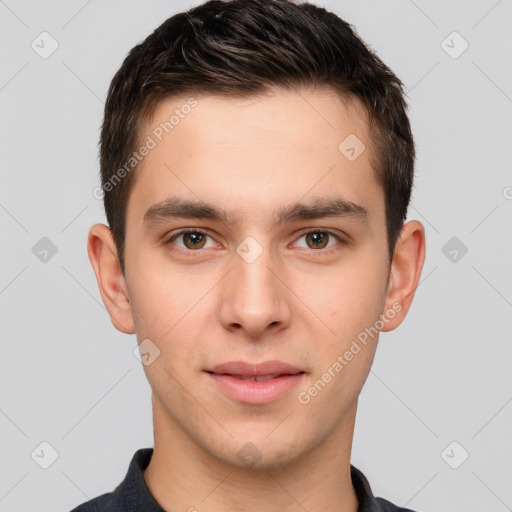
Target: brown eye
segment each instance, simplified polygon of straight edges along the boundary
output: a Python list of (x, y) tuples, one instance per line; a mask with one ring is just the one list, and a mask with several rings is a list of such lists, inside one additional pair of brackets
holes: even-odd
[(195, 232), (190, 232), (182, 234), (183, 238), (184, 244), (187, 248), (192, 249), (199, 249), (203, 248), (206, 242), (206, 237), (203, 233)]
[(302, 234), (296, 244), (298, 247), (324, 253), (336, 249), (335, 245), (344, 245), (343, 239), (339, 236), (332, 232), (320, 229), (316, 229)]
[(194, 230), (184, 230), (173, 235), (166, 243), (168, 246), (176, 246), (178, 250), (187, 251), (193, 251), (215, 247), (215, 241), (205, 232)]
[(329, 240), (329, 234), (324, 232), (312, 232), (305, 235), (307, 244), (309, 248), (316, 249), (321, 249), (325, 248)]

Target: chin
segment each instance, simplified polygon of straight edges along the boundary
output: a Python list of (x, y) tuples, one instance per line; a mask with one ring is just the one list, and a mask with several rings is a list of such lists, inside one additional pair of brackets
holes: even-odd
[(226, 463), (237, 468), (257, 471), (275, 469), (285, 467), (299, 459), (303, 452), (295, 443), (283, 443), (281, 439), (276, 438), (272, 442), (263, 435), (259, 440), (248, 440), (242, 441), (238, 439), (235, 448), (235, 452), (230, 450), (234, 447), (229, 447), (229, 454), (225, 452), (217, 455)]

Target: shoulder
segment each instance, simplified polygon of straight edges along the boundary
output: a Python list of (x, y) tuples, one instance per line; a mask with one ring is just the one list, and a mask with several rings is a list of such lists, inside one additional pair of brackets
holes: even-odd
[(143, 473), (150, 461), (153, 453), (153, 448), (141, 448), (134, 453), (124, 478), (113, 491), (105, 493), (79, 505), (69, 512), (122, 512), (143, 510), (147, 512), (164, 512), (152, 496), (144, 480)]
[(114, 507), (113, 501), (112, 499), (113, 493), (109, 492), (81, 504), (69, 512), (113, 512), (118, 509)]
[(376, 500), (380, 506), (380, 510), (383, 512), (415, 512), (411, 510), (411, 509), (399, 507), (395, 505), (387, 500), (383, 498), (377, 497)]
[(384, 498), (374, 496), (370, 485), (365, 475), (357, 468), (351, 464), (351, 476), (353, 485), (359, 501), (359, 512), (415, 512), (410, 509), (399, 507)]

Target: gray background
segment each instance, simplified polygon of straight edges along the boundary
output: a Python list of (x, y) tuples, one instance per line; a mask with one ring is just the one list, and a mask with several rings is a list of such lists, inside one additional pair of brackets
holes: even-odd
[[(512, 511), (512, 381), (511, 377), (512, 275), (510, 271), (512, 199), (511, 147), (512, 139), (512, 4), (511, 0), (449, 1), (326, 1), (321, 4), (346, 18), (406, 84), (418, 152), (416, 185), (409, 217), (421, 220), (426, 225), (428, 249), (422, 280), (408, 318), (397, 331), (382, 335), (375, 363), (361, 396), (351, 461), (367, 475), (375, 494), (419, 511)], [(116, 332), (104, 308), (86, 252), (86, 235), (91, 224), (105, 221), (101, 202), (92, 195), (98, 180), (97, 141), (107, 87), (127, 51), (169, 16), (200, 2), (188, 1), (37, 1), (0, 0), (0, 155), (1, 177), (0, 202), (1, 243), (0, 288), (1, 319), (0, 402), (0, 511), (65, 511), (90, 498), (113, 489), (125, 475), (131, 457), (137, 448), (153, 446), (150, 389), (139, 362), (133, 354), (137, 338)], [(59, 43), (56, 51), (44, 60), (31, 46), (32, 41), (51, 50), (51, 40), (38, 36), (45, 30)], [(48, 470), (39, 466), (51, 461), (51, 450), (41, 442), (48, 442), (59, 454)], [(58, 250), (41, 261), (48, 243), (48, 237)], [(470, 47), (459, 56), (466, 40)]]

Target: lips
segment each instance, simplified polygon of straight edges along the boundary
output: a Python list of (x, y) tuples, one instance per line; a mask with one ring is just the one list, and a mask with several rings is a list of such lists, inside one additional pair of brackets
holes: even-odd
[(275, 360), (254, 364), (249, 363), (242, 361), (233, 361), (217, 365), (207, 371), (219, 375), (229, 375), (246, 380), (266, 380), (284, 375), (294, 375), (300, 373), (304, 373), (304, 370), (285, 362)]
[(247, 363), (242, 361), (234, 361), (215, 366), (205, 371), (223, 394), (232, 400), (239, 402), (256, 405), (260, 405), (275, 401), (288, 393), (294, 388), (300, 384), (306, 372), (296, 366), (280, 361), (272, 361), (256, 364)]

